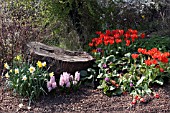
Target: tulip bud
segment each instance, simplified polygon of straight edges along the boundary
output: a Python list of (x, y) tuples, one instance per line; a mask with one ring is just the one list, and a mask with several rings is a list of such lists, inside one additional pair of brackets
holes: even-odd
[(136, 104), (136, 100), (134, 98), (133, 101), (131, 103), (132, 105)]
[(140, 101), (141, 102), (145, 103), (145, 99), (143, 98), (141, 98)]
[(110, 80), (107, 76), (105, 79), (106, 82), (109, 82)]
[(157, 92), (154, 96), (155, 98), (159, 98), (160, 96)]
[(111, 84), (115, 86), (116, 85), (116, 81), (112, 80), (110, 80)]

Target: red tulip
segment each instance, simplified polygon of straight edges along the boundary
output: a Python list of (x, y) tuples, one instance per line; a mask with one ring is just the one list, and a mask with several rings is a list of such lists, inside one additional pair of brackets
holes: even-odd
[(139, 36), (141, 36), (141, 38), (145, 38), (145, 33), (143, 33)]
[(141, 97), (140, 102), (144, 102), (143, 103), (146, 101), (144, 100), (146, 99), (142, 98)]
[(131, 55), (133, 59), (135, 59), (140, 55), (136, 54), (133, 54)]
[(155, 98), (159, 98), (161, 96), (157, 93), (155, 94), (154, 95)]
[(134, 98), (131, 103), (132, 105), (136, 104), (136, 100)]
[(164, 69), (162, 68), (160, 68), (160, 72), (164, 72)]

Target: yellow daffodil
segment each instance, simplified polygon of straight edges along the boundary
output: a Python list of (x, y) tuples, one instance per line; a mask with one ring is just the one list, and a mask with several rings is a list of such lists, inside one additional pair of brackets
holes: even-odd
[(15, 74), (18, 74), (19, 73), (19, 69), (15, 69)]
[(14, 58), (19, 61), (21, 60), (21, 56), (19, 55), (18, 55)]
[(23, 79), (24, 81), (28, 79), (27, 78), (26, 75), (22, 77), (22, 81)]
[(54, 74), (54, 72), (52, 72), (48, 74), (50, 75), (48, 76), (52, 77)]
[(145, 15), (140, 16), (144, 19), (145, 19)]
[(42, 65), (44, 68), (46, 66), (46, 62), (43, 62)]
[(38, 61), (37, 64), (38, 67), (41, 68), (43, 67), (41, 66), (43, 66), (41, 61)]
[(9, 72), (12, 73), (12, 69), (11, 68)]
[(35, 67), (31, 66), (29, 69), (30, 73), (33, 73), (35, 71)]
[(4, 63), (4, 68), (9, 69), (10, 68), (8, 64), (6, 63)]
[(8, 71), (5, 75), (6, 78), (10, 78), (9, 77)]

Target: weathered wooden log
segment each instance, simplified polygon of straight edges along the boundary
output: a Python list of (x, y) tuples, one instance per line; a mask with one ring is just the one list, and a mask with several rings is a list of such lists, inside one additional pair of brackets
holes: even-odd
[(31, 57), (34, 61), (38, 61), (38, 60), (42, 61), (46, 61), (48, 65), (46, 65), (50, 67), (50, 69), (48, 70), (55, 72), (56, 75), (63, 73), (61, 72), (66, 72), (73, 73), (80, 70), (86, 69), (91, 66), (94, 62), (94, 58), (92, 56), (85, 52), (71, 51), (62, 49), (57, 47), (51, 46), (46, 45), (39, 42), (31, 42), (27, 44), (27, 54), (29, 58)]

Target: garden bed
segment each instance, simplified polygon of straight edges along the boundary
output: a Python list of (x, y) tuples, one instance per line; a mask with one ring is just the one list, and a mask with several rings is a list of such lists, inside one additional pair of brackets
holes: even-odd
[[(20, 98), (20, 97), (12, 95), (13, 93), (10, 91), (4, 91), (5, 88), (4, 81), (1, 80), (0, 85), (0, 111), (3, 112), (55, 112), (124, 112), (122, 113), (129, 112), (148, 112), (159, 113), (170, 112), (170, 82), (165, 83), (164, 87), (156, 86), (152, 89), (160, 94), (160, 98), (158, 99), (154, 99), (145, 104), (139, 103), (133, 106), (131, 106), (132, 97), (129, 94), (120, 96), (115, 96), (109, 97), (105, 95), (99, 90), (94, 89), (90, 87), (85, 86), (81, 86), (81, 88), (76, 92), (69, 95), (67, 95), (59, 93), (52, 93), (46, 96), (41, 97), (37, 102), (31, 105), (31, 109), (29, 110), (28, 111), (27, 104), (28, 106), (28, 101)], [(19, 104), (21, 104), (22, 102), (24, 106), (21, 108), (19, 108)]]

